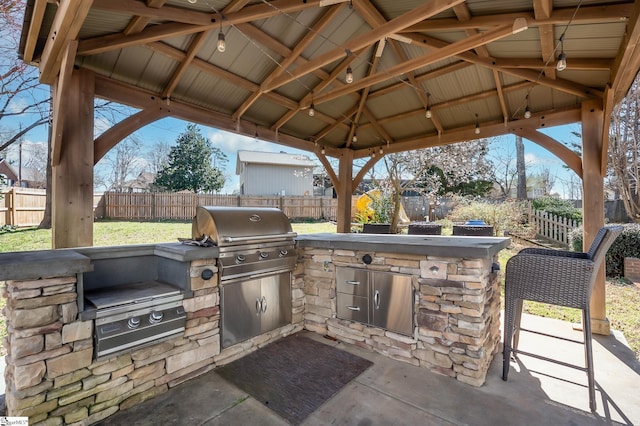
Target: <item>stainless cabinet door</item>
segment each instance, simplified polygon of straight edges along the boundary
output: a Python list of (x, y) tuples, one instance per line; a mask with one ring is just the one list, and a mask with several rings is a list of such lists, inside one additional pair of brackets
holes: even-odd
[(364, 269), (351, 268), (347, 267), (337, 267), (336, 270), (337, 292), (341, 293), (350, 294), (358, 296), (367, 297), (369, 290), (369, 286), (368, 271)]
[(410, 336), (413, 335), (413, 303), (411, 277), (405, 275), (377, 272), (372, 272), (372, 293), (370, 297), (372, 324), (385, 329)]
[(344, 293), (337, 293), (337, 314), (338, 318), (350, 320), (365, 323), (369, 323), (369, 305), (368, 298)]
[(262, 284), (260, 279), (253, 279), (228, 283), (221, 286), (221, 311), (222, 327), (221, 331), (222, 347), (225, 348), (252, 337), (261, 333), (261, 317), (262, 313), (261, 302), (261, 288)]
[(288, 272), (261, 278), (261, 300), (262, 306), (261, 321), (261, 332), (264, 333), (287, 324), (291, 323), (292, 310), (291, 291), (291, 274)]

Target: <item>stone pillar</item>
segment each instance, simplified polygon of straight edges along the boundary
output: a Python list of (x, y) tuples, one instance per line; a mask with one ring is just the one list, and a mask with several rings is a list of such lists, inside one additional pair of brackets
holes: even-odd
[[(604, 203), (603, 166), (607, 160), (603, 147), (602, 135), (604, 114), (601, 101), (595, 100), (590, 100), (582, 103), (582, 135), (583, 141), (582, 145), (583, 177), (583, 242), (584, 250), (587, 250), (593, 241), (598, 231), (604, 224)], [(591, 314), (592, 332), (597, 334), (610, 335), (610, 324), (606, 316), (605, 271), (604, 265), (598, 272), (591, 299)]]

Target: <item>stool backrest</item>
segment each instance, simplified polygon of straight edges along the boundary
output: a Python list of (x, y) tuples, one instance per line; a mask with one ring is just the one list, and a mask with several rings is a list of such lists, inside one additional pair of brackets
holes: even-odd
[(599, 230), (591, 245), (587, 254), (597, 267), (603, 261), (607, 251), (620, 233), (622, 232), (623, 228), (622, 226), (607, 226), (609, 227), (604, 227)]

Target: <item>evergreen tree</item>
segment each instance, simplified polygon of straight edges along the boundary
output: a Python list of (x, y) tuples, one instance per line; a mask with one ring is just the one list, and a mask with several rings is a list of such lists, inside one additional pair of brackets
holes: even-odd
[[(177, 145), (171, 148), (167, 162), (157, 174), (154, 184), (169, 191), (189, 190), (195, 192), (217, 192), (225, 185), (225, 179), (222, 171), (212, 165), (212, 156), (214, 149), (210, 142), (200, 132), (196, 125), (189, 124), (184, 132), (177, 139)], [(225, 154), (217, 150), (216, 155), (223, 155), (226, 160)], [(217, 164), (221, 164), (218, 157)]]

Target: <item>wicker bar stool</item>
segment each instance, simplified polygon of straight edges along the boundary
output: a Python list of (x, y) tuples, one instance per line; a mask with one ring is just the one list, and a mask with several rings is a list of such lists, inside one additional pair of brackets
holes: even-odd
[[(503, 380), (507, 380), (509, 371), (511, 354), (522, 354), (587, 372), (590, 409), (595, 412), (596, 408), (589, 302), (598, 270), (604, 262), (606, 252), (622, 230), (621, 226), (600, 228), (587, 253), (531, 248), (524, 249), (507, 261), (505, 281), (505, 314), (503, 348)], [(523, 300), (528, 300), (581, 309), (584, 337), (583, 341), (562, 338), (537, 331), (520, 328)], [(518, 350), (518, 344), (520, 330), (581, 344), (585, 347), (585, 367), (556, 360), (540, 355)]]

